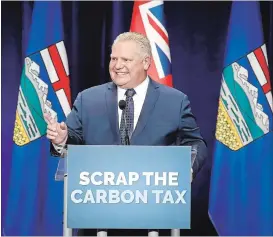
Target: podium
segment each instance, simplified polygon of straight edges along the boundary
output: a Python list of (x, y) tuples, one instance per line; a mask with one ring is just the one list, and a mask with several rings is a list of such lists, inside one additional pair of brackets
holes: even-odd
[(107, 229), (147, 229), (148, 236), (158, 236), (158, 232), (149, 230), (171, 229), (172, 236), (180, 236), (180, 229), (190, 229), (191, 168), (196, 156), (197, 150), (195, 147), (185, 146), (114, 146), (68, 145), (67, 153), (62, 154), (64, 159), (61, 159), (55, 176), (55, 180), (64, 181), (64, 211), (63, 236), (72, 236), (72, 229), (100, 229), (97, 236), (107, 236)]

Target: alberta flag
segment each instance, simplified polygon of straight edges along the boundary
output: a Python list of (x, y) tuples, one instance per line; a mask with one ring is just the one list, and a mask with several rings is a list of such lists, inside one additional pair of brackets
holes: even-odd
[(13, 140), (14, 144), (12, 160), (12, 166), (9, 189), (7, 211), (4, 223), (3, 234), (16, 236), (27, 235), (62, 235), (63, 187), (63, 182), (56, 182), (54, 178), (59, 160), (50, 156), (49, 142), (46, 137), (47, 124), (44, 117), (44, 112), (48, 113), (54, 118), (59, 121), (63, 121), (70, 110), (71, 101), (70, 96), (70, 87), (67, 56), (64, 43), (61, 6), (61, 2), (47, 2), (37, 1), (34, 5), (32, 20), (27, 51), (25, 55), (24, 63), (18, 97)]
[(160, 83), (165, 85), (172, 86), (171, 59), (169, 44), (169, 41), (164, 14), (164, 5), (163, 1), (135, 1), (134, 5), (130, 31), (140, 33), (146, 36), (149, 40), (151, 45), (152, 51), (152, 62), (148, 72), (148, 75), (154, 80)]
[(216, 132), (216, 138), (210, 192), (209, 215), (219, 235), (273, 235), (273, 135), (272, 90), (270, 82), (266, 45), (263, 39), (263, 35), (259, 3), (255, 2), (243, 2), (235, 1), (232, 6), (226, 48), (225, 60), (222, 75), (222, 84), (220, 93)]

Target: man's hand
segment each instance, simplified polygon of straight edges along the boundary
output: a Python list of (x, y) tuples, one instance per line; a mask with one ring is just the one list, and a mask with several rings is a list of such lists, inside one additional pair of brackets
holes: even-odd
[(66, 124), (63, 122), (59, 123), (53, 119), (47, 114), (44, 115), (44, 116), (48, 125), (47, 126), (47, 138), (54, 144), (58, 145), (66, 142), (68, 135), (68, 130)]

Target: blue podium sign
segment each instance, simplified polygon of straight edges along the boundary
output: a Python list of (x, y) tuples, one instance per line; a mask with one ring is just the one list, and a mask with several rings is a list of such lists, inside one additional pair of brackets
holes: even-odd
[(156, 147), (144, 146), (80, 146), (68, 145), (67, 168), (68, 177), (67, 198), (67, 222), (69, 228), (120, 229), (190, 229), (191, 165), (191, 147), (173, 146), (154, 146)]

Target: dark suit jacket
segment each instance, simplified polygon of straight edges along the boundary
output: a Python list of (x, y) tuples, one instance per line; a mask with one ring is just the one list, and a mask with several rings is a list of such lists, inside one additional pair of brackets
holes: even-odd
[[(198, 150), (197, 157), (193, 166), (193, 177), (199, 171), (204, 162), (207, 153), (205, 144), (190, 108), (190, 103), (187, 96), (183, 93), (177, 90), (158, 83), (152, 80), (150, 80), (146, 96), (139, 119), (130, 141), (131, 145), (149, 145), (153, 146), (176, 145), (198, 145)], [(112, 82), (105, 84), (90, 88), (83, 91), (77, 96), (71, 112), (68, 116), (66, 121), (69, 136), (67, 143), (72, 144), (105, 145), (121, 144), (120, 139), (118, 120), (117, 86)]]

